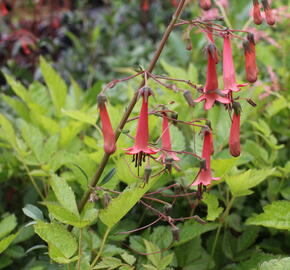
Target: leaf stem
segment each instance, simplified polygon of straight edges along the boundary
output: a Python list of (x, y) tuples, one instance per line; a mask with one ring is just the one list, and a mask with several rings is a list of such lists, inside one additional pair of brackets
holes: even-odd
[(79, 253), (78, 251), (79, 255), (78, 253), (79, 256), (77, 265), (77, 269), (80, 270), (81, 268), (80, 269), (81, 265), (82, 249), (82, 242), (83, 230), (84, 229), (80, 228), (79, 235)]
[(111, 229), (109, 228), (108, 227), (103, 237), (99, 251), (97, 254), (90, 267), (91, 267), (92, 270), (93, 268), (97, 262), (100, 257), (101, 257), (105, 244)]

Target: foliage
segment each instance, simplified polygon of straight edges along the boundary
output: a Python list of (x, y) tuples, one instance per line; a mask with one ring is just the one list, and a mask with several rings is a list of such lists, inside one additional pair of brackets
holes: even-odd
[[(141, 12), (138, 1), (126, 2), (113, 0), (110, 7), (103, 7), (105, 11), (102, 15), (99, 9), (91, 11), (99, 16), (97, 22), (78, 9), (72, 11), (82, 22), (83, 30), (75, 33), (65, 32), (72, 45), (63, 49), (54, 68), (48, 59), (53, 55), (41, 57), (34, 77), (19, 73), (16, 67), (9, 62), (3, 73), (7, 84), (1, 96), (0, 135), (1, 154), (0, 163), (1, 202), (0, 207), (0, 269), (68, 269), (119, 269), (123, 270), (144, 269), (182, 269), (186, 270), (203, 269), (286, 269), (289, 264), (289, 212), (290, 188), (289, 135), (290, 99), (287, 90), (290, 84), (288, 47), (290, 40), (286, 34), (287, 22), (281, 19), (273, 29), (263, 25), (257, 28), (264, 33), (257, 43), (257, 60), (260, 73), (258, 82), (241, 93), (241, 98), (251, 97), (258, 105), (253, 109), (243, 100), (242, 126), (241, 130), (242, 154), (237, 158), (230, 157), (227, 146), (230, 125), (225, 111), (219, 104), (206, 114), (198, 104), (195, 108), (186, 107), (182, 95), (166, 89), (149, 80), (149, 85), (154, 89), (157, 101), (152, 101), (151, 108), (159, 104), (167, 104), (170, 109), (179, 113), (179, 118), (188, 120), (207, 117), (212, 123), (216, 151), (211, 165), (216, 176), (220, 177), (203, 196), (200, 204), (196, 205), (196, 198), (192, 196), (177, 198), (173, 208), (168, 210), (171, 217), (182, 219), (176, 222), (178, 238), (164, 217), (143, 208), (140, 199), (145, 193), (159, 190), (173, 183), (177, 183), (176, 189), (188, 187), (197, 175), (199, 163), (194, 157), (181, 154), (180, 171), (173, 168), (171, 174), (158, 175), (145, 184), (134, 176), (123, 150), (133, 142), (125, 133), (136, 129), (136, 121), (129, 122), (118, 140), (117, 151), (111, 158), (96, 189), (89, 186), (104, 153), (96, 97), (103, 87), (103, 82), (135, 73), (133, 64), (146, 65), (174, 8), (169, 3), (154, 2), (149, 13)], [(191, 37), (196, 49), (185, 52), (185, 44), (181, 40), (181, 33), (177, 30), (172, 34), (156, 70), (160, 73), (192, 81), (198, 85), (205, 84), (205, 57), (200, 53), (206, 42), (201, 34), (195, 33)], [(113, 127), (117, 126), (127, 103), (140, 83), (140, 77), (119, 85), (108, 91), (109, 101), (108, 108)], [(178, 125), (170, 127), (174, 149), (201, 154), (199, 129)], [(225, 9), (228, 21), (237, 28), (243, 28), (251, 3), (240, 1)], [(243, 64), (239, 47), (234, 46), (235, 63), (239, 81), (244, 77)], [(151, 117), (150, 122), (150, 135), (155, 142), (160, 134), (161, 119)], [(87, 189), (93, 190), (90, 201), (81, 212), (77, 206)], [(200, 16), (200, 9), (195, 5), (188, 6), (184, 18)], [(172, 203), (173, 191), (164, 190), (165, 197), (156, 197), (166, 201), (165, 208)], [(284, 1), (276, 1), (275, 8), (285, 5)], [(195, 215), (200, 218), (187, 220), (181, 218)], [(177, 82), (177, 87), (192, 89)], [(189, 187), (188, 192), (196, 192), (195, 187)], [(134, 117), (138, 112), (137, 107), (133, 112)], [(130, 232), (145, 226), (143, 230)], [(96, 257), (96, 263), (90, 267)], [(165, 211), (161, 206), (158, 211)]]

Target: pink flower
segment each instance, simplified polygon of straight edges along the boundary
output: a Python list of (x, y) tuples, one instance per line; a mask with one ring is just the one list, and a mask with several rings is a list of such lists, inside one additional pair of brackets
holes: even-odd
[(124, 150), (128, 152), (125, 154), (134, 155), (134, 159), (136, 166), (141, 166), (142, 162), (146, 155), (156, 154), (159, 151), (152, 150), (154, 149), (149, 148), (148, 143), (149, 134), (148, 123), (148, 98), (150, 94), (151, 96), (151, 89), (145, 86), (140, 91), (141, 96), (142, 94), (142, 105), (140, 113), (140, 115), (137, 128), (137, 132), (135, 138), (135, 142), (134, 146), (126, 149)]
[(104, 139), (104, 151), (108, 154), (112, 154), (114, 153), (116, 149), (115, 140), (115, 136), (106, 107), (105, 103), (106, 101), (106, 97), (103, 95), (99, 95), (98, 98), (98, 103), (100, 115), (100, 117), (102, 125), (102, 131)]
[(2, 3), (1, 6), (1, 13), (3, 17), (7, 15), (9, 12), (7, 8), (5, 3)]
[(261, 15), (259, 1), (257, 0), (253, 0), (253, 9), (252, 13), (253, 17), (253, 20), (256, 25), (260, 25), (263, 21), (263, 19)]
[(232, 156), (236, 157), (240, 155), (240, 117), (241, 107), (239, 103), (236, 102), (233, 104), (234, 110), (231, 128), (230, 132), (229, 143), (230, 152)]
[(203, 94), (198, 98), (193, 101), (198, 102), (200, 102), (204, 100), (205, 100), (204, 109), (208, 110), (213, 106), (216, 101), (226, 104), (230, 103), (229, 99), (218, 94), (218, 81), (216, 69), (216, 64), (218, 60), (217, 58), (217, 54), (215, 45), (212, 43), (207, 47), (208, 57), (208, 65), (207, 69), (206, 82), (205, 86), (203, 90)]
[(223, 73), (224, 89), (224, 93), (229, 93), (227, 92), (231, 91), (235, 92), (240, 91), (240, 87), (246, 86), (248, 84), (237, 84), (236, 80), (234, 64), (233, 60), (232, 51), (229, 34), (225, 34), (227, 35), (224, 35), (223, 56)]
[(196, 178), (192, 184), (192, 185), (196, 186), (197, 185), (202, 185), (206, 186), (211, 184), (212, 180), (218, 180), (221, 178), (216, 178), (212, 177), (211, 166), (210, 167), (211, 156), (213, 152), (213, 142), (212, 133), (209, 127), (203, 129), (204, 136), (203, 147), (202, 156), (205, 160), (205, 164), (201, 167)]
[(162, 132), (161, 138), (162, 140), (162, 152), (160, 156), (159, 158), (158, 156), (158, 160), (162, 159), (162, 161), (165, 165), (166, 159), (167, 158), (169, 158), (173, 160), (174, 161), (178, 161), (180, 160), (176, 155), (173, 151), (172, 153), (170, 130), (169, 128), (168, 119), (166, 113), (163, 113)]
[(145, 12), (149, 11), (150, 7), (150, 3), (149, 0), (142, 0), (141, 5), (141, 9)]

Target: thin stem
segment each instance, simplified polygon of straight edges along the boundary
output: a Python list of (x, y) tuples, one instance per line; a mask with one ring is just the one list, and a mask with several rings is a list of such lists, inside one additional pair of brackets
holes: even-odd
[(82, 227), (79, 232), (79, 250), (78, 254), (79, 256), (78, 260), (77, 269), (80, 270), (81, 268), (80, 269), (81, 265), (82, 249), (82, 234), (83, 236), (82, 231), (83, 233), (82, 229)]
[(34, 179), (30, 173), (29, 169), (25, 163), (23, 163), (25, 162), (21, 160), (24, 167), (27, 173), (29, 178), (32, 183), (32, 184), (43, 201), (44, 199), (45, 201), (45, 198), (41, 191), (36, 183)]
[(220, 233), (222, 226), (222, 224), (220, 223), (216, 233), (213, 245), (211, 251), (211, 257), (213, 257), (215, 252), (216, 247)]
[[(181, 0), (172, 18), (172, 19), (165, 32), (158, 48), (147, 70), (148, 72), (152, 72), (159, 58), (168, 39), (170, 34), (174, 28), (174, 25), (180, 16), (184, 6), (187, 0)], [(138, 99), (138, 91), (136, 91), (131, 101), (120, 122), (115, 131), (115, 137), (117, 141), (130, 115)], [(105, 153), (93, 178), (91, 181), (89, 186), (94, 187), (96, 186), (109, 160), (110, 154)], [(92, 190), (88, 189), (83, 196), (78, 206), (80, 213), (88, 201), (90, 196), (91, 191)], [(144, 86), (144, 79), (140, 87)], [(72, 230), (72, 227), (70, 225), (69, 230)]]
[(93, 268), (97, 262), (100, 257), (101, 257), (105, 244), (111, 229), (109, 228), (108, 227), (103, 237), (101, 245), (98, 253), (97, 254), (90, 267), (91, 267), (92, 270)]

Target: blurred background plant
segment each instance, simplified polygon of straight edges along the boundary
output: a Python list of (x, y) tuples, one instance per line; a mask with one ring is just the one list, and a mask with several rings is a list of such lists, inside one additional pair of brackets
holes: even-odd
[[(70, 199), (70, 204), (75, 206), (74, 197), (79, 200), (100, 161), (103, 152), (101, 131), (95, 125), (97, 118), (96, 97), (103, 85), (113, 79), (134, 74), (140, 66), (146, 68), (159, 40), (175, 9), (173, 1), (148, 1), (148, 8), (140, 1), (28, 1), (7, 1), (1, 0), (1, 36), (0, 51), (2, 72), (0, 81), (2, 86), (0, 125), (1, 150), (0, 165), (0, 215), (0, 269), (67, 269), (65, 264), (73, 266), (73, 261), (79, 261), (80, 269), (89, 269), (90, 258), (99, 250), (106, 226), (99, 219), (94, 221), (94, 204), (99, 209), (103, 208), (111, 194), (100, 190), (95, 194), (98, 200), (86, 209), (87, 215), (80, 216), (73, 206), (69, 206), (61, 198), (54, 183), (64, 183), (61, 189)], [(238, 29), (249, 29), (255, 34), (259, 80), (241, 92), (241, 98), (250, 96), (258, 106), (254, 108), (243, 104), (241, 136), (243, 154), (238, 158), (230, 157), (227, 146), (230, 123), (227, 112), (217, 105), (208, 113), (204, 113), (201, 104), (189, 110), (182, 97), (150, 82), (150, 86), (156, 91), (156, 100), (152, 105), (165, 104), (178, 113), (180, 119), (204, 117), (210, 118), (214, 131), (216, 153), (212, 165), (216, 176), (221, 177), (204, 196), (202, 203), (195, 210), (195, 198), (185, 198), (177, 200), (170, 215), (176, 217), (188, 216), (195, 213), (209, 222), (204, 226), (192, 220), (178, 224), (181, 239), (172, 243), (172, 232), (164, 221), (130, 236), (116, 233), (133, 229), (148, 224), (156, 219), (153, 213), (137, 205), (132, 209), (124, 201), (122, 206), (129, 214), (114, 227), (96, 269), (258, 269), (285, 269), (289, 268), (290, 192), (289, 132), (290, 105), (289, 6), (286, 0), (275, 0), (273, 7), (277, 21), (275, 26), (254, 25), (250, 15), (252, 1), (215, 1), (210, 11), (201, 11), (196, 0), (187, 6), (182, 18), (194, 18), (198, 16), (224, 16), (226, 25)], [(202, 34), (194, 30), (191, 36), (193, 50), (187, 51), (181, 27), (172, 33), (154, 73), (182, 78), (201, 85), (205, 82), (206, 60), (203, 50), (207, 42)], [(105, 172), (101, 188), (121, 191), (135, 180), (128, 170), (122, 149), (127, 148), (130, 141), (126, 136), (121, 136), (117, 150)], [(112, 125), (116, 127), (122, 111), (139, 83), (138, 79), (118, 85), (108, 93)], [(174, 182), (186, 186), (192, 182), (198, 170), (198, 163), (194, 158), (182, 156), (181, 171), (173, 171), (171, 176), (163, 174), (153, 186), (152, 191)], [(197, 129), (171, 125), (174, 149), (200, 152), (201, 139)], [(235, 64), (239, 81), (245, 81), (244, 64), (241, 43), (233, 45)], [(150, 133), (155, 140), (160, 134), (160, 119), (150, 118)], [(57, 203), (59, 207), (73, 211), (77, 217), (66, 216), (47, 201)], [(55, 220), (67, 224), (78, 224), (70, 235)], [(63, 245), (59, 244), (54, 235), (44, 233), (53, 230), (63, 237)], [(134, 130), (136, 123), (129, 123), (125, 129)], [(23, 226), (32, 220), (38, 223), (34, 226)], [(73, 195), (65, 182), (72, 186)], [(44, 195), (46, 203), (39, 204)], [(217, 39), (217, 48), (223, 47)], [(54, 220), (51, 224), (42, 221)], [(59, 250), (67, 250), (63, 255)], [(162, 248), (162, 253), (154, 253)], [(79, 242), (83, 248), (78, 250)]]

